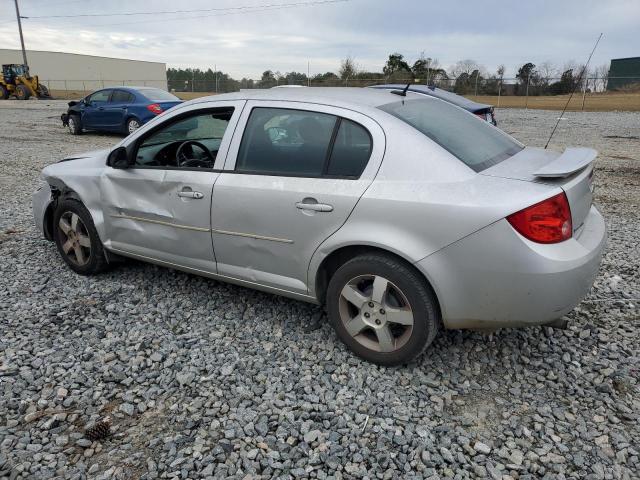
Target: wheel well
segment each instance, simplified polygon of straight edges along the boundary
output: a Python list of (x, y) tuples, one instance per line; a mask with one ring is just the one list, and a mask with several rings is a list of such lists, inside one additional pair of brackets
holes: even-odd
[(382, 248), (362, 245), (354, 245), (340, 248), (330, 254), (323, 260), (318, 269), (316, 276), (316, 297), (321, 304), (324, 304), (325, 297), (328, 285), (331, 278), (338, 268), (349, 260), (359, 255), (375, 253), (391, 257), (417, 272), (430, 290), (436, 300), (438, 311), (440, 314), (440, 308), (438, 299), (432, 285), (422, 272), (419, 271), (413, 264), (402, 257), (388, 250)]
[(57, 203), (55, 200), (48, 205), (44, 215), (43, 227), (44, 235), (47, 240), (52, 241), (53, 239), (53, 234), (54, 228), (53, 221), (54, 213)]
[(70, 189), (63, 184), (61, 189), (56, 186), (50, 185), (52, 193), (53, 200), (47, 207), (45, 211), (43, 225), (44, 235), (47, 240), (53, 240), (54, 224), (54, 217), (55, 211), (60, 200), (71, 198), (81, 202), (80, 198), (75, 191)]

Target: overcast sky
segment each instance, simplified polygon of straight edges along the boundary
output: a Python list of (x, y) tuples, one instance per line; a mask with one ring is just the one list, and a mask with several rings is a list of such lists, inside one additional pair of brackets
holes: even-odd
[[(147, 0), (140, 2), (113, 0), (19, 0), (23, 17), (69, 15), (252, 7), (244, 10), (219, 10), (214, 12), (96, 17), (24, 19), (23, 24), (27, 49), (59, 51), (164, 62), (167, 66), (213, 68), (214, 64), (235, 77), (259, 78), (264, 70), (306, 72), (309, 60), (311, 74), (337, 70), (341, 59), (350, 54), (362, 69), (380, 71), (390, 52), (401, 52), (411, 64), (424, 51), (427, 56), (437, 58), (446, 69), (460, 59), (472, 58), (492, 72), (502, 63), (507, 67), (506, 76), (513, 76), (521, 64), (530, 61), (538, 64), (548, 60), (559, 66), (571, 60), (583, 63), (601, 31), (604, 35), (592, 62), (595, 67), (615, 58), (640, 55), (640, 0), (526, 0), (440, 1), (418, 0), (351, 0), (307, 6), (292, 5), (313, 0)], [(3, 0), (0, 12), (0, 41), (5, 48), (20, 48), (12, 0)]]

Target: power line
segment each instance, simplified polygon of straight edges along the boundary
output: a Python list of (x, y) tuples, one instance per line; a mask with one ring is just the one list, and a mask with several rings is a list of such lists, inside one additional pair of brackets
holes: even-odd
[(263, 4), (259, 5), (227, 7), (219, 8), (196, 9), (184, 10), (162, 11), (130, 12), (108, 13), (93, 13), (85, 14), (63, 15), (24, 16), (21, 18), (36, 19), (58, 19), (75, 18), (98, 17), (130, 16), (139, 15), (157, 15), (174, 14), (197, 13), (214, 12), (237, 11), (250, 11), (263, 8), (291, 8), (303, 6), (308, 6), (324, 4), (339, 3), (345, 2), (350, 0), (311, 0), (313, 1), (272, 4)]

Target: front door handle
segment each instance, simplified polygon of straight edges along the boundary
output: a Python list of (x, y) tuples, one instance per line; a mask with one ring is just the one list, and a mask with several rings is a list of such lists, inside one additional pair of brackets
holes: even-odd
[(320, 212), (329, 212), (333, 211), (333, 206), (328, 204), (316, 203), (309, 203), (302, 201), (295, 204), (298, 209), (302, 210), (306, 210)]
[(183, 190), (184, 191), (179, 191), (178, 194), (179, 197), (197, 199), (201, 199), (205, 196), (202, 193), (197, 191)]

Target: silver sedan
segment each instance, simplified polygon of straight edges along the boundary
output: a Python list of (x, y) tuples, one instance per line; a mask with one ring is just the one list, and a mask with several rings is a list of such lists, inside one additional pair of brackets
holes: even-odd
[(441, 328), (494, 328), (534, 325), (558, 325), (589, 290), (598, 270), (605, 241), (605, 222), (591, 201), (595, 151), (585, 148), (568, 148), (563, 153), (525, 147), (505, 133), (454, 105), (418, 94), (354, 88), (303, 88), (248, 91), (198, 99), (174, 108), (152, 120), (111, 149), (66, 158), (43, 169), (42, 184), (33, 197), (34, 220), (47, 239), (54, 241), (64, 262), (78, 274), (96, 274), (125, 256), (322, 305), (339, 338), (358, 355), (379, 364), (392, 365), (407, 362), (425, 350)]

